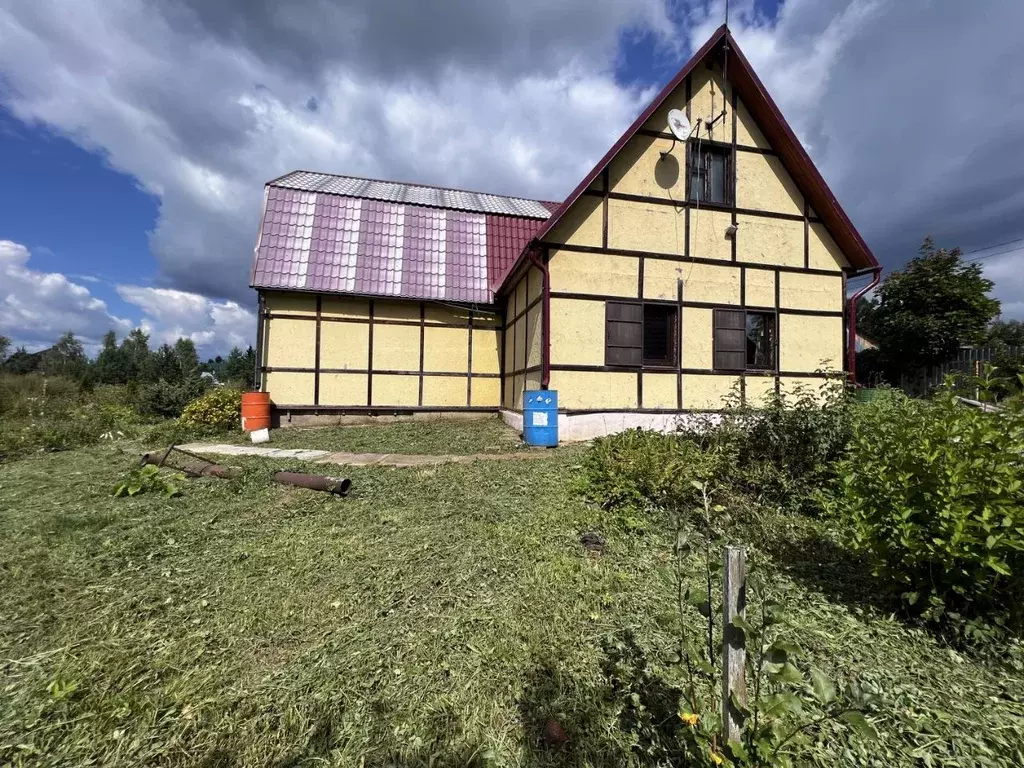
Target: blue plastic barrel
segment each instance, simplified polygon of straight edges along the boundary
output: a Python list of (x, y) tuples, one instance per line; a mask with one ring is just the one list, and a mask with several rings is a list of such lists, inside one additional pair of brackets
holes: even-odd
[(558, 445), (558, 402), (557, 391), (551, 390), (538, 390), (524, 392), (524, 421), (523, 434), (525, 442), (529, 445), (553, 447)]

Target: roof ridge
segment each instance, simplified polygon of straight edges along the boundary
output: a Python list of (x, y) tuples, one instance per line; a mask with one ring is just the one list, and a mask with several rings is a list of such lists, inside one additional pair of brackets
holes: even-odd
[(367, 177), (298, 168), (267, 181), (264, 186), (280, 186), (278, 182), (297, 173), (307, 173), (353, 180), (418, 187), (471, 194), (482, 195), (539, 203), (543, 205), (561, 205), (557, 202), (548, 201), (537, 198), (473, 190), (457, 187), (396, 180)]

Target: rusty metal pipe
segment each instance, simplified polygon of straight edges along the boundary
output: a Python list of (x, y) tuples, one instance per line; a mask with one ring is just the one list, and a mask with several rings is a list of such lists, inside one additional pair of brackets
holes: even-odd
[(277, 483), (301, 487), (309, 489), (328, 492), (338, 496), (346, 496), (351, 486), (351, 481), (345, 477), (341, 479), (300, 473), (280, 471), (274, 474), (273, 479)]
[[(177, 448), (170, 448), (166, 451), (157, 453), (146, 453), (141, 456), (141, 465), (151, 464), (161, 467), (166, 467), (195, 477), (208, 476), (217, 477), (223, 479), (231, 479), (239, 476), (239, 471), (210, 462), (202, 457)], [(200, 460), (201, 463), (187, 463), (183, 466), (173, 466), (166, 463), (168, 456), (172, 450)]]

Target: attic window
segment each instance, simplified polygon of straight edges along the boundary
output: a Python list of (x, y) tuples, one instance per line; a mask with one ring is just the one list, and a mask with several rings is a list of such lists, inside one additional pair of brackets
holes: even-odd
[(731, 151), (726, 147), (701, 143), (698, 148), (697, 144), (691, 142), (689, 156), (690, 181), (689, 192), (689, 200), (696, 202), (726, 205), (732, 205), (731, 172)]

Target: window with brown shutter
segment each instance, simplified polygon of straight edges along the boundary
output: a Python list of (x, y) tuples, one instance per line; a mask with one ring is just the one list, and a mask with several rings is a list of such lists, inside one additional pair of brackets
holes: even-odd
[(776, 318), (774, 313), (760, 312), (747, 312), (742, 310), (714, 309), (714, 369), (722, 371), (775, 370), (775, 350)]
[(620, 302), (608, 301), (606, 305), (606, 365), (638, 367), (642, 365), (643, 339), (643, 311), (642, 304), (635, 302)]
[(658, 367), (673, 367), (677, 364), (678, 336), (678, 309), (671, 305), (608, 301), (606, 305), (606, 365), (637, 367), (645, 366)]

